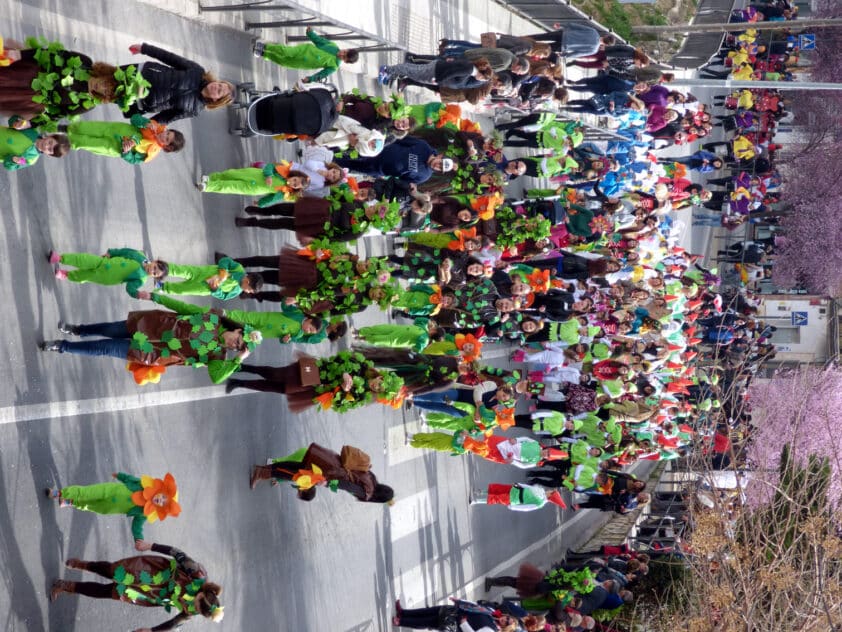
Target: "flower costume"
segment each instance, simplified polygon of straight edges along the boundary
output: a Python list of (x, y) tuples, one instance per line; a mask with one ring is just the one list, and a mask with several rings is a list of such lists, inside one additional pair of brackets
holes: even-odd
[(203, 189), (204, 193), (211, 193), (232, 194), (250, 196), (262, 196), (258, 201), (258, 206), (265, 207), (279, 202), (293, 200), (297, 197), (296, 193), (288, 187), (286, 179), (291, 169), (290, 163), (285, 161), (278, 163), (255, 163), (256, 166), (222, 171), (209, 174)]
[[(109, 157), (119, 157), (131, 164), (141, 164), (150, 161), (160, 153), (162, 148), (156, 136), (167, 128), (136, 113), (130, 118), (130, 123), (80, 120), (70, 123), (67, 127), (67, 135), (72, 149), (86, 151), (97, 155)], [(122, 144), (124, 138), (130, 138), (136, 144), (125, 153)]]
[(124, 514), (132, 519), (131, 530), (135, 540), (143, 540), (143, 528), (146, 523), (164, 519), (170, 516), (176, 517), (180, 514), (181, 508), (177, 501), (178, 493), (175, 480), (168, 472), (163, 479), (154, 479), (148, 476), (137, 477), (122, 473), (117, 473), (116, 481), (83, 486), (70, 486), (62, 488), (58, 494), (61, 499), (77, 509), (102, 514)]

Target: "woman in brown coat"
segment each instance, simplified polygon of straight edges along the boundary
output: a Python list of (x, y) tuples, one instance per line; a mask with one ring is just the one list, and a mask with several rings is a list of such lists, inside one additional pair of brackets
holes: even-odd
[[(218, 584), (207, 581), (207, 573), (203, 566), (190, 558), (183, 552), (171, 546), (147, 543), (141, 540), (135, 544), (139, 551), (152, 551), (163, 555), (138, 555), (113, 562), (99, 561), (95, 562), (72, 559), (67, 560), (66, 567), (95, 573), (112, 581), (108, 583), (56, 580), (51, 587), (51, 600), (55, 601), (62, 593), (76, 594), (98, 599), (110, 599), (130, 602), (135, 605), (147, 607), (163, 607), (169, 612), (173, 610), (178, 614), (165, 623), (155, 627), (155, 631), (176, 630), (185, 622), (197, 614), (218, 623), (223, 617), (223, 609), (218, 598), (223, 589)], [(143, 632), (151, 629), (142, 628), (134, 632)]]
[(253, 490), (260, 480), (283, 480), (292, 481), (297, 488), (299, 500), (311, 501), (315, 496), (317, 486), (326, 486), (335, 491), (340, 489), (351, 494), (361, 502), (391, 503), (395, 491), (389, 486), (378, 483), (376, 476), (370, 470), (370, 462), (367, 455), (360, 450), (351, 446), (343, 446), (341, 454), (315, 443), (311, 443), (307, 448), (303, 448), (282, 459), (272, 461), (271, 465), (258, 465), (254, 467), (250, 480), (250, 485)]

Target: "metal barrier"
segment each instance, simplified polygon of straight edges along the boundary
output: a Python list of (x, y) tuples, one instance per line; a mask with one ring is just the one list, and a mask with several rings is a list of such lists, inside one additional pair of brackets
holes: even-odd
[[(350, 41), (375, 42), (374, 44), (354, 46), (360, 52), (408, 51), (406, 47), (386, 40), (376, 34), (361, 30), (351, 25), (336, 20), (293, 2), (274, 4), (272, 0), (253, 0), (255, 1), (226, 5), (199, 5), (200, 12), (270, 11), (293, 12), (307, 16), (280, 20), (266, 21), (245, 21), (245, 30), (277, 28), (302, 27), (332, 27), (343, 29), (343, 32), (332, 33), (324, 32), (324, 36), (333, 41)], [(289, 42), (299, 42), (309, 40), (305, 35), (288, 35), (285, 39)]]

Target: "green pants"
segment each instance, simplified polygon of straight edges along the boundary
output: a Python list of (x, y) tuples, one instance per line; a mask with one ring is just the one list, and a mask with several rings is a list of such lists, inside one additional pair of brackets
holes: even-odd
[(231, 169), (224, 171), (209, 174), (208, 179), (204, 192), (227, 194), (234, 194), (250, 196), (271, 194), (277, 192), (275, 187), (285, 184), (278, 178), (273, 176), (273, 182), (269, 185), (265, 183), (266, 178), (262, 169), (249, 167), (250, 168)]
[(125, 514), (136, 506), (131, 499), (132, 492), (121, 482), (108, 482), (84, 486), (69, 486), (61, 489), (61, 497), (72, 502), (73, 507), (79, 510), (88, 511), (100, 514)]
[(453, 452), (453, 435), (441, 432), (431, 432), (429, 433), (418, 433), (413, 436), (410, 445), (415, 448), (428, 449), (446, 452)]
[(105, 257), (88, 253), (66, 253), (61, 255), (60, 263), (78, 268), (67, 273), (67, 279), (77, 283), (94, 283), (104, 285), (117, 285), (125, 282), (127, 278), (136, 272), (142, 265), (136, 261), (120, 257)]

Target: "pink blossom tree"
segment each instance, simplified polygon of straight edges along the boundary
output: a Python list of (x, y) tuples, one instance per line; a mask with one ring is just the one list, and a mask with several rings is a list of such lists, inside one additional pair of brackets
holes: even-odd
[[(774, 279), (777, 285), (784, 287), (802, 286), (813, 292), (838, 295), (842, 289), (842, 206), (838, 199), (838, 183), (842, 181), (842, 156), (839, 131), (842, 127), (842, 91), (823, 91), (819, 92), (789, 92), (789, 108), (795, 113), (795, 121), (801, 131), (800, 140), (788, 143), (779, 162), (785, 179), (782, 198), (788, 212), (782, 224), (790, 241), (779, 249), (774, 269)], [(815, 81), (842, 83), (842, 28), (834, 27), (817, 30), (818, 52), (811, 57), (810, 78)], [(815, 18), (842, 18), (842, 4), (836, 0), (819, 0)]]
[(835, 507), (842, 498), (842, 426), (839, 422), (842, 417), (842, 370), (834, 366), (826, 368), (806, 367), (778, 374), (769, 382), (755, 384), (750, 390), (753, 431), (747, 455), (754, 471), (747, 493), (751, 504), (758, 505), (770, 500), (778, 482), (778, 469), (782, 447), (790, 443), (792, 457), (795, 463), (806, 467), (810, 454), (828, 458), (832, 470), (828, 498)]

